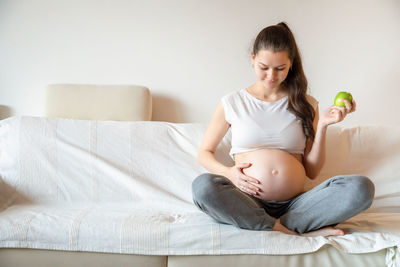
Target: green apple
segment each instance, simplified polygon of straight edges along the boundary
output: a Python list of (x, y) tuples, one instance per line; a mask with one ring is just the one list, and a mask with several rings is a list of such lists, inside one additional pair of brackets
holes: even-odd
[(334, 100), (334, 105), (339, 106), (345, 107), (345, 103), (341, 100), (344, 99), (345, 99), (349, 101), (352, 106), (352, 102), (353, 98), (351, 94), (352, 93), (342, 91), (337, 94)]

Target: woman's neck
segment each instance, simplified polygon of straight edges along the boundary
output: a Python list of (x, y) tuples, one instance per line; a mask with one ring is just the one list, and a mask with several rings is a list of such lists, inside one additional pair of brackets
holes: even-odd
[(275, 101), (287, 95), (286, 89), (285, 91), (281, 85), (280, 85), (274, 88), (265, 88), (259, 81), (248, 88), (248, 92), (255, 96), (257, 98), (266, 101)]

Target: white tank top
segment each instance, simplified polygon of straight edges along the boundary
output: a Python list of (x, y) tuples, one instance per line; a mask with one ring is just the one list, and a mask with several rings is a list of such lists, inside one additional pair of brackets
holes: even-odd
[[(306, 140), (301, 123), (294, 114), (287, 110), (288, 104), (288, 95), (274, 102), (267, 102), (256, 98), (249, 93), (244, 89), (241, 90), (225, 95), (221, 100), (224, 110), (226, 120), (231, 126), (232, 141), (230, 155), (233, 159), (234, 154), (252, 151), (263, 148), (281, 149), (293, 154), (304, 154)], [(311, 105), (315, 108), (318, 103), (313, 97), (306, 95)]]

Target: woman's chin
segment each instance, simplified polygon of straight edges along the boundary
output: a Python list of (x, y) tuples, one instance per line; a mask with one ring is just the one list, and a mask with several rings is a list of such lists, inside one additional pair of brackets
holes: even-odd
[(272, 89), (278, 86), (280, 84), (277, 82), (264, 82), (264, 87), (268, 89)]

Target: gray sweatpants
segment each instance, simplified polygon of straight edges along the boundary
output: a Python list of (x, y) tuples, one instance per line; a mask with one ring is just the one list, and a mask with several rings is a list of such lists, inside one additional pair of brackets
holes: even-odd
[(319, 229), (326, 226), (333, 226), (358, 214), (371, 206), (375, 193), (374, 185), (367, 177), (358, 175), (344, 175), (332, 177), (310, 190), (291, 199), (284, 201), (265, 201), (242, 192), (226, 177), (209, 173), (204, 173), (196, 178), (192, 184), (193, 200), (197, 207), (217, 221), (223, 223), (235, 225), (241, 228), (253, 230), (271, 230), (275, 224), (276, 218), (280, 218), (281, 224), (291, 230), (301, 234), (307, 232)]

